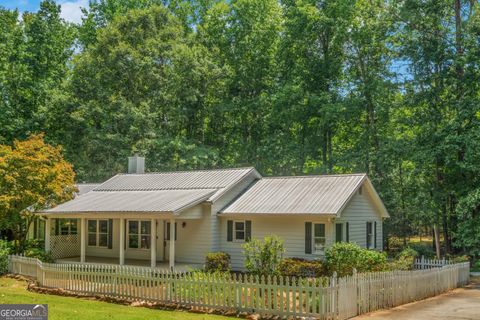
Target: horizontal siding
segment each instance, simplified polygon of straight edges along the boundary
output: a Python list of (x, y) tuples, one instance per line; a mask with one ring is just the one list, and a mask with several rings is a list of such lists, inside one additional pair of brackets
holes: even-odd
[(366, 222), (368, 221), (377, 222), (377, 237), (376, 239), (377, 249), (382, 249), (382, 219), (379, 212), (375, 207), (368, 194), (360, 194), (357, 192), (350, 201), (348, 205), (341, 214), (341, 218), (335, 222), (349, 222), (349, 241), (357, 244), (362, 247), (366, 247)]
[[(297, 257), (310, 259), (321, 258), (321, 256), (310, 254), (305, 254), (305, 222), (317, 222), (326, 224), (326, 230), (327, 246), (331, 245), (333, 238), (332, 228), (333, 224), (322, 217), (314, 218), (302, 215), (302, 216), (291, 217), (265, 216), (250, 217), (245, 220), (252, 220), (252, 237), (261, 240), (266, 236), (272, 235), (276, 235), (284, 241), (285, 252), (284, 257)], [(232, 268), (235, 270), (244, 270), (244, 257), (242, 247), (243, 243), (233, 242), (227, 242), (227, 218), (221, 218), (220, 228), (221, 234), (221, 250), (230, 254), (232, 262)]]

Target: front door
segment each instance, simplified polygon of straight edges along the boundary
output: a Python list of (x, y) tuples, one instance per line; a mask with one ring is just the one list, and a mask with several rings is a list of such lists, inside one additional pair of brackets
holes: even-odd
[[(169, 257), (170, 237), (170, 222), (166, 221), (164, 221), (163, 235), (164, 235), (163, 239), (164, 239), (163, 243), (164, 261), (169, 261)], [(177, 232), (177, 223), (175, 223), (175, 235)], [(175, 240), (179, 239), (178, 238), (177, 234), (175, 237)]]

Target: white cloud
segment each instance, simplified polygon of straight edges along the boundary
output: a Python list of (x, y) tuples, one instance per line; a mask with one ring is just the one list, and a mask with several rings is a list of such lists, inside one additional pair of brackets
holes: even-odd
[(77, 23), (81, 23), (81, 21), (82, 13), (81, 8), (87, 8), (90, 1), (86, 0), (74, 0), (70, 1), (66, 0), (68, 1), (60, 1), (61, 9), (61, 17), (65, 19), (67, 21)]

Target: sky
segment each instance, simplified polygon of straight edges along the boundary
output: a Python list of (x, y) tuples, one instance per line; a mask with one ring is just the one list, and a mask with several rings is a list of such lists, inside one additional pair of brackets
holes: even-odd
[[(61, 16), (66, 20), (71, 22), (80, 23), (82, 14), (80, 7), (88, 7), (88, 0), (55, 0), (61, 6), (62, 10)], [(29, 11), (30, 12), (35, 12), (39, 9), (39, 5), (42, 0), (0, 0), (0, 6), (10, 9), (17, 9), (21, 12)]]

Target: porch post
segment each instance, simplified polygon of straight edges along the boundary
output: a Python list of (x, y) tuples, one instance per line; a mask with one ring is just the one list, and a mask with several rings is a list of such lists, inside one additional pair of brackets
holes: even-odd
[(175, 219), (170, 219), (170, 231), (169, 250), (169, 267), (172, 272), (174, 267), (175, 251)]
[(120, 226), (119, 231), (120, 235), (119, 254), (119, 263), (120, 265), (124, 265), (125, 260), (124, 256), (125, 250), (125, 220), (124, 218), (120, 218)]
[(80, 220), (80, 262), (85, 262), (85, 242), (86, 238), (85, 236), (86, 234), (85, 229), (86, 227), (85, 218), (82, 217)]
[(47, 217), (45, 221), (45, 251), (49, 251), (51, 250), (50, 245), (51, 220), (51, 218)]
[(157, 231), (156, 224), (156, 219), (151, 219), (151, 267), (154, 268), (156, 267), (156, 244), (157, 240), (156, 229)]

